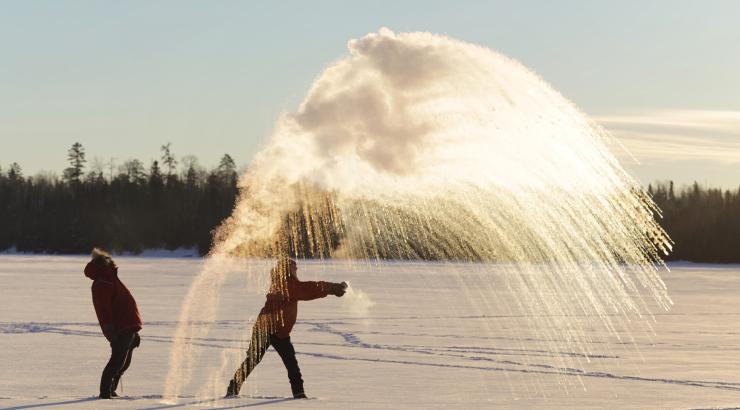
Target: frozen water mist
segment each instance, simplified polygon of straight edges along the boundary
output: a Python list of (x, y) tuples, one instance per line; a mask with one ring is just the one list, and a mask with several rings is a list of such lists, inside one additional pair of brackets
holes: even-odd
[(209, 332), (204, 324), (214, 319), (219, 286), (227, 272), (237, 270), (233, 257), (268, 257), (283, 253), (312, 258), (342, 257), (355, 260), (432, 259), (484, 272), (495, 264), (507, 271), (506, 286), (519, 293), (517, 311), (523, 312), (554, 350), (578, 351), (585, 355), (563, 358), (563, 366), (575, 367), (590, 354), (586, 326), (603, 326), (605, 334), (623, 335), (624, 322), (650, 313), (649, 304), (667, 309), (671, 302), (658, 272), (662, 254), (670, 249), (670, 239), (654, 221), (655, 206), (606, 148), (612, 138), (543, 80), (517, 62), (488, 49), (429, 33), (396, 33), (383, 29), (347, 44), (351, 55), (331, 65), (317, 78), (298, 111), (281, 116), (271, 140), (240, 181), (241, 197), (231, 217), (221, 226), (210, 255), (184, 302), (171, 355), (165, 397), (176, 398), (188, 381), (197, 352), (189, 340)]

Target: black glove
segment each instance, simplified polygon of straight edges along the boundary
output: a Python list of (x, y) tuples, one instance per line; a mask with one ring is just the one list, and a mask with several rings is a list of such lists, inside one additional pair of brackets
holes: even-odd
[(330, 288), (329, 293), (338, 297), (340, 297), (344, 295), (348, 286), (346, 282), (342, 282), (340, 283), (332, 283)]

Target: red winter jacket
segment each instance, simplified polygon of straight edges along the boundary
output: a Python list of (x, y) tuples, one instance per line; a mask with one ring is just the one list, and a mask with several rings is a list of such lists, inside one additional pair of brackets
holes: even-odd
[(332, 284), (328, 282), (318, 281), (307, 281), (303, 282), (291, 276), (287, 278), (287, 295), (272, 293), (268, 294), (266, 302), (258, 318), (258, 322), (262, 320), (267, 320), (271, 326), (270, 333), (275, 335), (280, 338), (287, 338), (296, 322), (298, 301), (306, 301), (324, 297), (328, 295)]
[(102, 330), (107, 339), (113, 341), (118, 335), (141, 330), (142, 326), (142, 319), (135, 300), (129, 290), (120, 280), (117, 275), (117, 268), (91, 261), (85, 266), (84, 274), (94, 281), (91, 287), (93, 302), (98, 320)]

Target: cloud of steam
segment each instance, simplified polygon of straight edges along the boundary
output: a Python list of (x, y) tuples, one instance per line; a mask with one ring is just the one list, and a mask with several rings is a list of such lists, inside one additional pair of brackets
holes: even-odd
[[(440, 180), (466, 181), (476, 184), (490, 183), (512, 187), (529, 185), (594, 186), (602, 181), (580, 171), (578, 180), (555, 180), (557, 175), (535, 174), (527, 165), (532, 159), (532, 147), (571, 159), (559, 162), (563, 166), (584, 167), (580, 158), (604, 148), (593, 138), (594, 130), (576, 108), (539, 78), (517, 62), (488, 49), (429, 33), (394, 33), (387, 29), (349, 42), (350, 55), (327, 68), (316, 80), (297, 111), (281, 116), (270, 144), (254, 159), (252, 168), (242, 181), (254, 191), (256, 182), (278, 178), (287, 183), (308, 181), (326, 189), (372, 195), (380, 185), (386, 191), (404, 191), (408, 175), (414, 177), (413, 184), (439, 184)], [(617, 182), (624, 178), (617, 166), (612, 181)], [(587, 142), (576, 147), (573, 142)]]
[(375, 304), (363, 290), (355, 288), (350, 283), (342, 300), (342, 304), (347, 311), (356, 316), (361, 317), (367, 316), (370, 310)]
[(453, 63), (440, 48), (444, 48), (444, 44), (430, 44), (405, 41), (385, 29), (378, 34), (372, 34), (362, 39), (349, 41), (351, 57), (335, 66), (316, 82), (298, 112), (287, 119), (296, 125), (298, 132), (311, 135), (314, 140), (313, 154), (324, 163), (346, 155), (356, 156), (377, 171), (402, 174), (415, 171), (417, 158), (432, 142), (435, 125), (430, 119), (417, 115), (427, 101), (437, 82), (443, 82), (453, 71)]

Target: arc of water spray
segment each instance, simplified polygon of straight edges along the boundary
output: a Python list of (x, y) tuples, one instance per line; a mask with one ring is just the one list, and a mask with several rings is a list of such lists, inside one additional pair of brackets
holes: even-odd
[(656, 267), (662, 265), (661, 254), (671, 249), (671, 240), (655, 221), (656, 206), (605, 147), (611, 137), (535, 74), (515, 61), (485, 48), (429, 33), (395, 33), (384, 29), (348, 43), (350, 55), (328, 67), (316, 80), (298, 111), (281, 116), (269, 144), (259, 153), (240, 182), (241, 195), (233, 214), (221, 227), (202, 273), (194, 280), (183, 305), (170, 358), (165, 397), (177, 397), (188, 382), (197, 351), (188, 341), (208, 334), (207, 323), (214, 318), (223, 265), (230, 257), (269, 256), (282, 251), (303, 257), (339, 257), (363, 259), (423, 259), (503, 263), (508, 288), (518, 293), (517, 308), (542, 318), (542, 337), (589, 356), (590, 350), (583, 315), (598, 317), (605, 330), (616, 334), (624, 319), (649, 315), (646, 297), (665, 310), (672, 304)]

